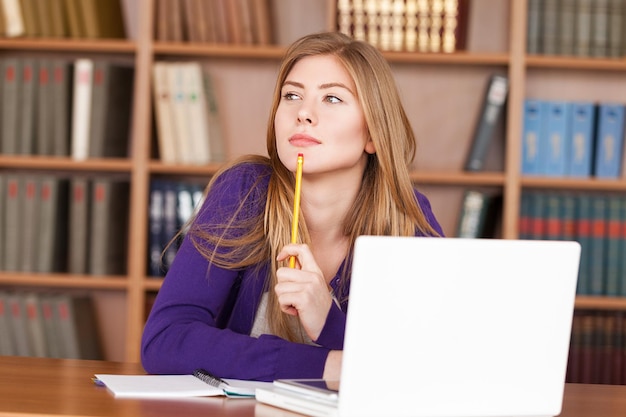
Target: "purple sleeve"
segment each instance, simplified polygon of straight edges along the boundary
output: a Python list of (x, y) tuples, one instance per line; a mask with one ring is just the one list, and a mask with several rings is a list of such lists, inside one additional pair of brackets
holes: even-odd
[(346, 313), (340, 309), (338, 305), (333, 301), (324, 326), (320, 335), (316, 341), (316, 343), (327, 348), (335, 350), (343, 350), (343, 346), (346, 320)]
[[(253, 318), (260, 293), (254, 290), (265, 279), (261, 274), (255, 275), (255, 271), (264, 270), (251, 268), (246, 272), (222, 269), (212, 265), (199, 253), (187, 236), (183, 242), (160, 290), (144, 329), (141, 350), (143, 366), (147, 372), (158, 374), (189, 374), (198, 368), (204, 368), (221, 377), (270, 381), (279, 378), (317, 378), (322, 376), (329, 349), (289, 342), (274, 336), (266, 335), (256, 338), (249, 336), (251, 321), (244, 318)], [(219, 211), (238, 202), (263, 172), (235, 172), (227, 175), (205, 199), (198, 221), (204, 222), (219, 221)], [(237, 300), (233, 303), (231, 294), (236, 294)], [(222, 316), (230, 316), (223, 324)], [(247, 279), (240, 278), (247, 273)]]

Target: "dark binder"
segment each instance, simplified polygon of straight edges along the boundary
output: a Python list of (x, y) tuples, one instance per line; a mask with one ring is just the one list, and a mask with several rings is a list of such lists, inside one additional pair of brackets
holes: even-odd
[(500, 75), (494, 75), (490, 77), (485, 93), (481, 110), (475, 128), (472, 142), (469, 154), (465, 164), (465, 171), (479, 171), (483, 169), (488, 149), (494, 135), (495, 128), (499, 121), (503, 116), (506, 99), (508, 92), (508, 78)]

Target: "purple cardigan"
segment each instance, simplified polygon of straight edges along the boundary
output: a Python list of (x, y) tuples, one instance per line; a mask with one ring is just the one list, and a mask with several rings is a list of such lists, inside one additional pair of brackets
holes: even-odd
[[(314, 346), (290, 342), (272, 335), (263, 335), (258, 338), (249, 336), (268, 273), (269, 262), (242, 270), (228, 270), (210, 264), (194, 247), (187, 236), (183, 242), (159, 292), (144, 329), (141, 348), (142, 365), (149, 374), (189, 374), (199, 367), (221, 377), (270, 381), (280, 378), (318, 378), (322, 376), (329, 350), (342, 349), (347, 307), (347, 302), (342, 303), (340, 308), (333, 303), (321, 335)], [(203, 204), (196, 221), (206, 224), (215, 224), (223, 219), (220, 213), (231, 214), (230, 208), (237, 207), (248, 192), (252, 190), (252, 203), (247, 206), (247, 212), (253, 214), (264, 210), (265, 200), (270, 173), (270, 167), (256, 164), (244, 164), (227, 171), (217, 182)], [(434, 216), (427, 198), (416, 190), (416, 197), (430, 224), (443, 236), (441, 228)], [(341, 268), (330, 283), (337, 294)], [(209, 270), (211, 278), (207, 279)]]

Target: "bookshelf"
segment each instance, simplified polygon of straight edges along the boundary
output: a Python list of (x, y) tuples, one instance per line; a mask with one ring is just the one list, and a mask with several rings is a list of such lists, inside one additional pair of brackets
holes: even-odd
[[(585, 190), (596, 192), (623, 192), (626, 188), (624, 174), (619, 181), (589, 179), (529, 178), (520, 175), (520, 157), (523, 101), (526, 96), (536, 95), (547, 99), (623, 100), (626, 59), (589, 59), (526, 55), (526, 1), (471, 0), (467, 50), (449, 54), (426, 54), (403, 52), (384, 52), (392, 66), (418, 140), (418, 152), (412, 179), (429, 198), (446, 234), (453, 235), (460, 210), (463, 191), (470, 187), (502, 192), (502, 217), (497, 237), (517, 239), (521, 192), (528, 189)], [(0, 271), (0, 288), (46, 288), (88, 292), (96, 296), (107, 360), (139, 361), (139, 343), (145, 318), (144, 304), (160, 287), (162, 280), (148, 277), (146, 269), (150, 179), (156, 178), (194, 178), (206, 181), (219, 168), (218, 163), (199, 166), (167, 165), (155, 158), (151, 80), (152, 63), (159, 60), (200, 60), (215, 77), (227, 152), (230, 158), (246, 153), (264, 153), (265, 127), (275, 76), (284, 45), (255, 46), (161, 42), (154, 41), (156, 0), (141, 0), (136, 23), (136, 36), (133, 40), (37, 39), (0, 39), (0, 56), (17, 55), (115, 58), (134, 62), (135, 76), (131, 137), (132, 149), (129, 158), (76, 161), (66, 158), (0, 155), (0, 171), (91, 173), (125, 176), (130, 183), (127, 273), (121, 276), (94, 277), (89, 275), (41, 274)], [(498, 138), (490, 151), (485, 171), (464, 173), (463, 168), (486, 80), (493, 73), (507, 75), (511, 81), (505, 125), (500, 126)], [(626, 298), (584, 296), (577, 299), (577, 308), (626, 310)], [(335, 0), (316, 0), (325, 11), (306, 26), (321, 30), (335, 28)]]

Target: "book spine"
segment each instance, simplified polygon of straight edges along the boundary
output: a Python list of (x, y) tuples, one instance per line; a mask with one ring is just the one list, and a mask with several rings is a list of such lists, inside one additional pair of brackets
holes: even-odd
[(573, 241), (576, 239), (576, 200), (574, 196), (570, 194), (564, 194), (560, 196), (560, 208), (561, 230), (561, 235), (560, 240)]
[(545, 207), (543, 208), (545, 219), (545, 224), (544, 239), (549, 240), (560, 240), (562, 236), (561, 198), (560, 194), (551, 193), (545, 197)]
[(559, 15), (559, 0), (544, 0), (543, 5), (543, 9), (541, 14), (542, 34), (542, 53), (548, 55), (556, 55), (557, 51), (559, 35), (558, 29)]
[(624, 55), (623, 52), (625, 29), (624, 31), (623, 24), (626, 23), (624, 18), (625, 8), (623, 0), (610, 0), (609, 4), (608, 29), (608, 39), (607, 56), (614, 58), (620, 58)]
[(149, 249), (148, 270), (151, 277), (159, 277), (164, 275), (162, 260), (162, 253), (164, 248), (162, 244), (162, 230), (164, 226), (164, 185), (163, 181), (157, 180), (152, 180), (150, 187), (149, 225)]
[(566, 176), (568, 169), (569, 141), (565, 139), (569, 136), (569, 132), (571, 112), (571, 103), (562, 101), (549, 101), (547, 105), (540, 142), (544, 148), (539, 153), (545, 155), (543, 161), (545, 165), (540, 169), (542, 174), (549, 176)]
[(193, 163), (201, 165), (209, 163), (212, 159), (210, 153), (210, 142), (208, 120), (209, 116), (203, 83), (203, 70), (199, 62), (188, 62), (180, 65), (183, 73), (183, 80), (182, 85), (185, 90), (184, 95), (187, 109), (185, 121), (189, 124), (188, 129), (191, 149), (193, 149), (192, 156)]
[(592, 16), (592, 0), (577, 0), (576, 17), (575, 55), (579, 56), (590, 56)]
[(20, 250), (21, 254), (20, 263), (18, 267), (20, 271), (29, 272), (35, 271), (38, 254), (36, 252), (37, 246), (37, 240), (39, 236), (38, 211), (40, 203), (39, 201), (40, 185), (40, 176), (27, 174), (22, 178), (24, 190), (22, 196), (23, 199), (21, 205), (22, 209), (20, 213), (23, 237), (22, 237)]
[(94, 69), (94, 62), (89, 59), (77, 59), (74, 64), (74, 86), (72, 106), (71, 151), (72, 158), (76, 160), (84, 160), (88, 158), (89, 154), (89, 144), (90, 124), (93, 86), (92, 85), (92, 80)]
[(169, 164), (176, 163), (180, 158), (177, 156), (176, 135), (174, 127), (171, 92), (169, 86), (168, 63), (164, 62), (155, 62), (153, 65), (153, 72), (152, 76), (153, 80), (153, 98), (155, 105), (156, 126), (159, 156), (162, 162)]
[(26, 34), (23, 15), (19, 0), (2, 0), (2, 5), (4, 13), (5, 23), (5, 36), (10, 37), (19, 37)]
[(16, 355), (15, 343), (12, 330), (11, 323), (10, 308), (8, 300), (8, 292), (0, 289), (0, 333), (2, 336), (0, 339), (0, 355), (5, 356), (11, 356)]
[(543, 123), (544, 108), (541, 100), (531, 99), (525, 99), (524, 104), (523, 128), (522, 137), (522, 155), (521, 170), (523, 175), (537, 175), (541, 173), (541, 154), (540, 156), (541, 148), (540, 144), (541, 130)]
[(63, 358), (60, 336), (54, 311), (54, 302), (53, 300), (54, 294), (42, 293), (40, 296), (41, 312), (44, 330), (48, 356), (54, 358)]
[(20, 124), (19, 123), (19, 114), (18, 110), (20, 107), (21, 96), (22, 58), (3, 58), (2, 63), (3, 74), (2, 95), (2, 121), (1, 126), (2, 136), (1, 153), (8, 155), (17, 154), (19, 148), (18, 141)]
[(184, 63), (171, 63), (166, 66), (169, 79), (169, 86), (172, 99), (172, 110), (174, 125), (174, 130), (176, 133), (176, 146), (181, 151), (177, 154), (181, 157), (178, 162), (185, 164), (192, 164), (194, 161), (194, 152), (192, 146), (189, 129), (188, 110), (184, 80)]
[(53, 132), (53, 149), (52, 154), (58, 156), (69, 156), (72, 107), (72, 68), (70, 62), (62, 59), (54, 59), (51, 64), (52, 74), (51, 72), (52, 89), (51, 94), (53, 103), (56, 103), (52, 106)]
[(127, 182), (111, 178), (96, 178), (93, 183), (92, 198), (92, 208), (90, 216), (90, 228), (89, 271), (91, 275), (120, 275), (125, 274), (126, 266), (126, 260), (129, 189)]
[(0, 223), (3, 227), (0, 230), (0, 271), (5, 270), (4, 258), (5, 238), (6, 231), (5, 220), (5, 203), (8, 199), (6, 188), (6, 175), (0, 171), (0, 198), (2, 199), (2, 203), (0, 203)]
[(457, 230), (457, 236), (461, 238), (476, 238), (480, 237), (480, 230), (483, 220), (482, 216), (485, 210), (487, 203), (485, 194), (472, 190), (467, 190), (464, 194), (461, 213), (459, 218)]
[(621, 234), (621, 223), (620, 218), (621, 214), (620, 199), (616, 196), (608, 196), (607, 199), (605, 244), (604, 259), (604, 264), (605, 284), (604, 295), (613, 296), (619, 296), (620, 288), (619, 282), (621, 278), (620, 264), (621, 248), (622, 241)]
[(89, 221), (91, 210), (91, 180), (83, 177), (73, 177), (70, 181), (69, 211), (68, 244), (68, 272), (72, 274), (86, 274), (88, 270), (90, 231)]
[(39, 357), (48, 357), (48, 351), (44, 326), (39, 297), (36, 293), (23, 293), (24, 309), (29, 340), (31, 346), (32, 356)]
[(178, 219), (177, 210), (178, 198), (176, 186), (173, 182), (165, 182), (164, 187), (163, 226), (161, 240), (161, 244), (164, 249), (163, 256), (163, 264), (166, 271), (168, 270), (175, 258), (178, 248), (176, 244), (172, 240), (178, 231)]
[(5, 215), (4, 242), (4, 270), (9, 271), (19, 271), (21, 264), (21, 251), (23, 235), (21, 228), (23, 205), (22, 205), (24, 189), (23, 185), (24, 181), (21, 174), (10, 173), (6, 175), (5, 199), (3, 199), (5, 205), (4, 210)]
[(32, 348), (27, 331), (27, 322), (25, 308), (23, 299), (20, 294), (15, 292), (16, 293), (10, 293), (7, 299), (11, 318), (10, 320), (12, 332), (12, 337), (15, 344), (15, 353), (19, 356), (32, 356)]
[(605, 103), (601, 103), (599, 107), (598, 122), (596, 134), (595, 155), (595, 168), (594, 175), (599, 178), (618, 178), (621, 172), (622, 156), (622, 152), (624, 137), (625, 106), (623, 104)]
[(589, 290), (591, 295), (605, 295), (605, 272), (604, 255), (606, 251), (606, 222), (607, 200), (605, 196), (598, 195), (591, 198), (591, 226), (590, 230), (591, 234), (590, 243), (591, 248), (590, 263), (590, 286)]
[(69, 201), (68, 190), (68, 179), (52, 176), (41, 177), (39, 215), (38, 223), (39, 229), (36, 270), (43, 273), (62, 272), (67, 270), (68, 228), (68, 205)]
[(571, 128), (569, 135), (569, 176), (576, 177), (587, 178), (591, 176), (592, 172), (594, 131), (595, 127), (595, 105), (590, 102), (572, 102)]
[(581, 246), (581, 253), (579, 269), (579, 274), (577, 284), (577, 295), (590, 295), (590, 269), (592, 253), (591, 238), (592, 238), (591, 225), (591, 219), (592, 215), (591, 206), (591, 197), (586, 194), (577, 195), (576, 210), (576, 232), (577, 240)]
[(594, 0), (592, 4), (592, 12), (591, 47), (590, 45), (591, 52), (591, 56), (596, 57), (604, 57), (608, 56), (608, 40), (609, 32), (608, 34), (609, 20), (609, 0)]
[[(626, 296), (626, 196), (618, 196), (620, 203), (620, 240), (622, 243), (620, 249), (620, 271), (619, 290), (618, 295), (623, 297)], [(626, 344), (624, 347), (626, 354)], [(625, 384), (626, 382), (626, 372), (625, 374)]]
[(41, 59), (39, 69), (39, 90), (38, 101), (39, 105), (38, 109), (37, 138), (37, 153), (41, 155), (52, 155), (54, 151), (53, 135), (54, 131), (53, 127), (54, 119), (53, 110), (59, 103), (55, 102), (52, 96), (52, 71), (50, 59)]
[(504, 108), (508, 91), (508, 78), (494, 74), (489, 80), (485, 92), (480, 112), (474, 131), (470, 150), (465, 165), (465, 170), (470, 171), (479, 171), (483, 169), (488, 150), (494, 136), (496, 127), (504, 112)]
[(203, 80), (204, 94), (206, 99), (208, 115), (209, 137), (209, 152), (212, 162), (222, 162), (226, 160), (227, 156), (219, 111), (218, 100), (213, 85), (213, 81), (211, 75), (208, 71), (203, 71)]
[(521, 195), (520, 202), (520, 211), (518, 225), (518, 235), (519, 239), (526, 240), (532, 239), (531, 230), (531, 208), (533, 203), (532, 201), (534, 194), (528, 191), (524, 191)]
[(37, 116), (36, 105), (37, 101), (38, 85), (37, 79), (38, 65), (37, 60), (30, 58), (22, 58), (22, 73), (20, 123), (18, 143), (17, 152), (24, 155), (31, 155), (35, 153), (35, 129)]
[(559, 24), (558, 54), (568, 56), (574, 55), (575, 22), (576, 0), (560, 0), (560, 10), (558, 13)]

